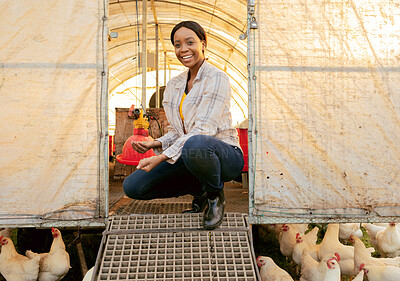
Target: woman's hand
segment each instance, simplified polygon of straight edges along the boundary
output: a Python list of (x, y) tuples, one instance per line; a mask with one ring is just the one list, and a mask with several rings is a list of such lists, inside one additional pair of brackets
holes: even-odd
[(131, 141), (131, 145), (134, 150), (140, 153), (144, 153), (153, 148), (160, 147), (162, 146), (161, 142), (156, 140), (151, 140), (153, 141)]
[(139, 162), (138, 166), (135, 168), (140, 169), (141, 169), (147, 172), (151, 171), (154, 168), (162, 162), (168, 159), (168, 157), (163, 154), (159, 154), (161, 155), (154, 156), (147, 158), (141, 159)]

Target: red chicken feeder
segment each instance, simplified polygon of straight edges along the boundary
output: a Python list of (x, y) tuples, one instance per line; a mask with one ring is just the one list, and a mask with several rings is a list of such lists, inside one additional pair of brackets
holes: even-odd
[(147, 152), (142, 154), (137, 152), (132, 148), (131, 141), (149, 141), (153, 139), (148, 135), (148, 131), (145, 129), (134, 129), (134, 134), (127, 139), (123, 147), (123, 149), (122, 154), (116, 155), (116, 159), (118, 162), (123, 164), (137, 166), (139, 162), (141, 159), (150, 157), (155, 155), (152, 149), (148, 150)]
[(241, 147), (243, 152), (244, 162), (244, 166), (242, 171), (244, 172), (248, 171), (248, 129), (240, 128), (238, 128), (237, 131), (238, 131), (239, 139), (239, 143)]

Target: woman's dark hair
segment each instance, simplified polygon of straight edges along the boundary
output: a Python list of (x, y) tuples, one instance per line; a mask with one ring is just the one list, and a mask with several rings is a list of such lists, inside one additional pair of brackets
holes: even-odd
[(179, 28), (184, 27), (185, 27), (192, 30), (194, 32), (195, 32), (198, 37), (201, 41), (204, 40), (206, 45), (207, 45), (207, 39), (206, 34), (204, 30), (197, 22), (191, 21), (183, 21), (179, 23), (172, 29), (171, 34), (171, 38), (170, 38), (173, 45), (174, 45), (174, 35)]

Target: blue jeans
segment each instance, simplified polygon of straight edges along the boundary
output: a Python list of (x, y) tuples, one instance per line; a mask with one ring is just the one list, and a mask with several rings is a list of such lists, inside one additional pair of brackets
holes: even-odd
[(133, 199), (146, 200), (161, 198), (177, 197), (183, 195), (190, 194), (196, 196), (200, 196), (205, 192), (217, 192), (223, 189), (223, 182), (229, 181), (235, 179), (241, 172), (244, 165), (244, 161), (242, 151), (238, 147), (230, 145), (214, 137), (203, 135), (196, 135), (187, 140), (182, 150), (182, 155), (173, 165), (165, 161), (161, 163), (149, 172), (144, 171), (140, 169), (135, 171), (124, 180), (123, 184), (123, 188), (126, 195)]

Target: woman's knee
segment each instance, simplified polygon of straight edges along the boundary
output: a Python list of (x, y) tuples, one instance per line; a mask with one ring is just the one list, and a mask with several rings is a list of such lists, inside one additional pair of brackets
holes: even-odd
[(139, 199), (144, 199), (145, 196), (144, 187), (140, 182), (140, 177), (138, 177), (133, 173), (126, 178), (125, 179), (123, 183), (123, 189), (126, 195), (131, 198), (141, 200)]

